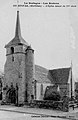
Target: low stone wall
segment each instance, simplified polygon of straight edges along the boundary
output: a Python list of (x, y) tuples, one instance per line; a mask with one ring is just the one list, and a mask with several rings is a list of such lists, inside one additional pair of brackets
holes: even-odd
[(68, 102), (63, 101), (59, 101), (45, 100), (40, 100), (42, 101), (38, 100), (33, 100), (31, 104), (30, 102), (30, 106), (33, 107), (45, 108), (50, 109), (55, 109), (60, 110), (66, 112), (70, 111), (69, 110), (69, 104), (66, 103)]

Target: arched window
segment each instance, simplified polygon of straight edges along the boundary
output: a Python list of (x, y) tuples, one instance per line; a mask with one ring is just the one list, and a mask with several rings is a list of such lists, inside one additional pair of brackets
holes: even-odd
[(11, 54), (15, 53), (14, 52), (14, 47), (11, 47)]
[(43, 84), (41, 84), (41, 95), (43, 95)]

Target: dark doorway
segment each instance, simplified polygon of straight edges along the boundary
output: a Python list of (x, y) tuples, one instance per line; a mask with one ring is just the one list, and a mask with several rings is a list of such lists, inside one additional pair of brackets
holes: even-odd
[(7, 97), (8, 102), (7, 100), (7, 102), (14, 104), (16, 103), (16, 91), (14, 87), (13, 86), (12, 84), (11, 86), (8, 90), (6, 94), (8, 95), (6, 95)]

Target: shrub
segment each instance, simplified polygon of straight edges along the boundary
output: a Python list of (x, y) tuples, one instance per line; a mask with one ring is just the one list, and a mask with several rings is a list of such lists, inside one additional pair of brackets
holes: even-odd
[(45, 94), (44, 96), (44, 100), (51, 100), (56, 101), (60, 101), (61, 96), (60, 96), (59, 92), (55, 91), (57, 92), (54, 91), (53, 92), (48, 95), (49, 94)]

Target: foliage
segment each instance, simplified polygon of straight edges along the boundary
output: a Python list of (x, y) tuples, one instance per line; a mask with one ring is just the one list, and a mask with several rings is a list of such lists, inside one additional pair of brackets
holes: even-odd
[(56, 101), (60, 101), (61, 96), (60, 96), (59, 92), (55, 91), (51, 92), (49, 95), (45, 94), (44, 96), (44, 100), (51, 100)]

